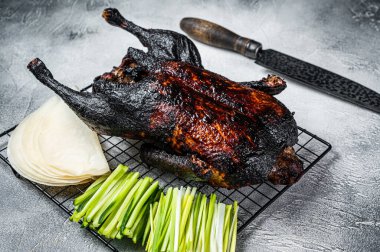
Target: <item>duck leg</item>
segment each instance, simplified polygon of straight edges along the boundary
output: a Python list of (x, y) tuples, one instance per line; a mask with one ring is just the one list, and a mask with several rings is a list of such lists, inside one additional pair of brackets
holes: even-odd
[[(137, 37), (143, 45), (148, 48), (147, 54), (154, 57), (156, 59), (156, 63), (159, 61), (168, 61), (170, 60), (186, 62), (199, 67), (202, 67), (201, 58), (197, 49), (193, 42), (185, 36), (172, 31), (157, 29), (145, 29), (124, 18), (117, 9), (112, 8), (108, 8), (103, 11), (102, 17), (111, 25), (124, 29)], [(155, 65), (148, 65), (149, 69)]]
[[(107, 97), (100, 93), (94, 94), (95, 93), (78, 92), (58, 82), (40, 59), (36, 58), (29, 63), (27, 67), (39, 81), (52, 90), (65, 101), (66, 104), (91, 128), (97, 132), (103, 134), (115, 134), (114, 125), (118, 122), (115, 122), (114, 109), (110, 106)], [(127, 124), (134, 125), (133, 121), (124, 123)]]
[(194, 173), (193, 169), (195, 169), (195, 165), (191, 162), (189, 156), (180, 156), (169, 153), (150, 144), (142, 144), (140, 151), (140, 156), (142, 160), (147, 164), (156, 167), (174, 174), (179, 177), (194, 180), (203, 180), (198, 177)]
[(142, 161), (151, 166), (153, 166), (169, 172), (175, 174), (175, 175), (184, 179), (189, 179), (193, 181), (202, 181), (207, 182), (216, 187), (230, 188), (234, 187), (225, 179), (225, 174), (214, 168), (206, 162), (195, 156), (190, 154), (182, 156), (174, 154), (169, 153), (150, 144), (143, 144), (140, 150), (140, 156)]

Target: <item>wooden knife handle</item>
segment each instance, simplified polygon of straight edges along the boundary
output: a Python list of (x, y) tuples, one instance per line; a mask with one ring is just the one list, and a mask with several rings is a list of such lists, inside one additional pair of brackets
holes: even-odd
[(221, 26), (206, 20), (188, 17), (181, 20), (180, 25), (181, 29), (185, 32), (192, 38), (203, 43), (213, 46), (229, 50), (234, 51), (250, 58), (255, 59), (258, 52), (261, 48), (261, 44), (258, 42), (248, 38), (242, 37), (227, 29)]

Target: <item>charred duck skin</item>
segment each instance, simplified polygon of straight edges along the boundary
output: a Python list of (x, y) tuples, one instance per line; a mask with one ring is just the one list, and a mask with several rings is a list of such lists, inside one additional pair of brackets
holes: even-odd
[(258, 183), (268, 180), (276, 184), (291, 184), (296, 182), (302, 174), (303, 168), (292, 147), (297, 141), (297, 126), (292, 114), (286, 107), (273, 96), (283, 90), (286, 86), (285, 82), (277, 76), (269, 76), (259, 81), (245, 82), (235, 82), (203, 68), (197, 48), (188, 38), (172, 31), (142, 28), (123, 18), (116, 9), (105, 9), (103, 15), (107, 22), (126, 30), (137, 36), (143, 45), (148, 48), (148, 53), (131, 47), (119, 66), (95, 79), (93, 85), (93, 93), (79, 93), (57, 82), (41, 60), (35, 59), (27, 66), (37, 79), (57, 93), (86, 124), (98, 133), (128, 138), (145, 140), (140, 155), (144, 162), (171, 172), (188, 179), (205, 181), (214, 186), (229, 188), (235, 188)]

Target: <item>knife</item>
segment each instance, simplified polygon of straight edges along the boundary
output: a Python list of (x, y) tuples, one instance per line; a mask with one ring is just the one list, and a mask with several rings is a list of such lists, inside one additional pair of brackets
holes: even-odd
[(205, 20), (194, 18), (183, 18), (180, 23), (180, 28), (192, 38), (203, 43), (213, 46), (233, 51), (255, 60), (255, 63), (296, 80), (320, 91), (371, 110), (380, 114), (380, 94), (360, 84), (327, 70), (277, 51), (270, 49), (263, 50), (261, 43), (249, 38), (242, 37), (227, 29), (214, 23)]

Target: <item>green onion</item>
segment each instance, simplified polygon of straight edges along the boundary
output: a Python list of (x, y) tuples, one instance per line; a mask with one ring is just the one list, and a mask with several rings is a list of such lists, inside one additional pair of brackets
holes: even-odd
[(237, 221), (238, 205), (236, 201), (235, 200), (233, 207), (233, 219), (232, 224), (230, 229), (229, 242), (230, 245), (228, 251), (233, 252), (235, 251), (236, 247), (237, 229)]
[(104, 197), (104, 202), (96, 213), (92, 221), (92, 222), (95, 227), (99, 227), (117, 205), (120, 201), (121, 200), (118, 201), (119, 198), (124, 196), (125, 193), (122, 191), (126, 188), (128, 188), (128, 182), (131, 176), (131, 173), (123, 175), (123, 176), (117, 183), (107, 196), (108, 197)]
[(132, 202), (136, 193), (136, 192), (140, 187), (143, 181), (144, 180), (139, 180), (133, 187), (127, 195), (117, 213), (117, 229), (120, 230), (121, 230), (121, 228), (124, 217), (128, 211), (131, 207), (132, 206)]
[(138, 181), (139, 174), (138, 172), (134, 172), (128, 177), (128, 181), (125, 181), (124, 186), (119, 194), (115, 194), (113, 198), (109, 201), (113, 202), (117, 202), (112, 206), (115, 206), (111, 209), (109, 209), (109, 212), (113, 212), (113, 215), (109, 216), (108, 221), (102, 225), (103, 233), (106, 236), (111, 234), (112, 230), (116, 230), (117, 223), (123, 211), (123, 206), (125, 207), (126, 202), (125, 204), (124, 200), (127, 196), (133, 189)]
[(142, 242), (143, 247), (146, 243), (151, 230), (151, 223), (150, 218), (154, 218), (155, 215), (158, 207), (158, 202), (154, 202), (153, 205), (151, 203), (150, 208), (149, 215), (149, 219), (145, 228), (144, 235), (142, 241)]
[(207, 199), (206, 195), (202, 195), (200, 206), (197, 223), (197, 231), (195, 243), (196, 247), (195, 251), (204, 251), (205, 247), (205, 234), (207, 215)]
[(75, 214), (75, 217), (73, 214), (73, 219), (76, 223), (77, 222), (86, 214), (86, 216), (91, 215), (90, 217), (86, 217), (83, 221), (85, 223), (89, 221), (91, 221), (91, 217), (96, 213), (96, 209), (100, 208), (102, 206), (99, 203), (103, 196), (107, 194), (118, 180), (118, 179), (122, 177), (127, 170), (129, 168), (123, 165), (119, 165), (104, 182), (83, 208), (83, 209)]
[[(119, 178), (124, 175), (124, 174), (128, 169), (129, 168), (123, 165), (119, 165), (103, 183), (87, 203), (80, 211), (74, 212), (71, 219), (76, 222), (79, 222), (80, 219), (91, 210), (95, 207), (101, 207), (101, 206), (98, 202), (102, 197), (103, 195), (108, 193), (112, 188)], [(87, 219), (83, 219), (83, 224), (87, 223)]]
[(152, 193), (156, 192), (159, 186), (158, 182), (157, 181), (151, 185), (140, 198), (138, 194), (136, 199), (139, 198), (135, 208), (134, 209), (123, 230), (123, 234), (126, 234), (131, 231), (130, 230), (138, 215), (141, 211), (141, 209), (145, 203), (152, 194)]
[(91, 184), (83, 194), (75, 199), (73, 203), (75, 207), (79, 205), (86, 200), (88, 201), (94, 194), (99, 188), (109, 175), (104, 175), (100, 177), (97, 180)]
[(232, 206), (230, 205), (226, 205), (225, 212), (225, 220), (223, 230), (223, 252), (225, 252), (229, 251), (228, 248), (229, 234), (231, 223), (231, 212)]
[(210, 201), (208, 205), (207, 218), (205, 234), (205, 248), (204, 246), (205, 251), (210, 251), (211, 247), (211, 243), (212, 227), (212, 221), (213, 223), (215, 204), (216, 198), (215, 194), (211, 194)]
[(223, 232), (225, 217), (225, 209), (226, 205), (222, 203), (218, 203), (218, 214), (217, 218), (218, 222), (216, 227), (215, 228), (216, 234), (217, 250), (218, 251), (223, 251)]
[(216, 201), (216, 195), (211, 193), (209, 202), (205, 194), (198, 193), (195, 187), (168, 188), (165, 195), (159, 187), (158, 182), (153, 182), (152, 178), (147, 177), (139, 179), (139, 172), (128, 172), (127, 166), (119, 165), (112, 174), (102, 176), (89, 186), (85, 192), (74, 200), (74, 212), (70, 220), (78, 222), (82, 219), (82, 226), (91, 228), (108, 239), (120, 239), (124, 236), (131, 238), (134, 243), (140, 242), (148, 252), (160, 252), (169, 251), (173, 252), (192, 251), (212, 251), (234, 252), (236, 248), (238, 206), (236, 201), (233, 205), (227, 205)]

